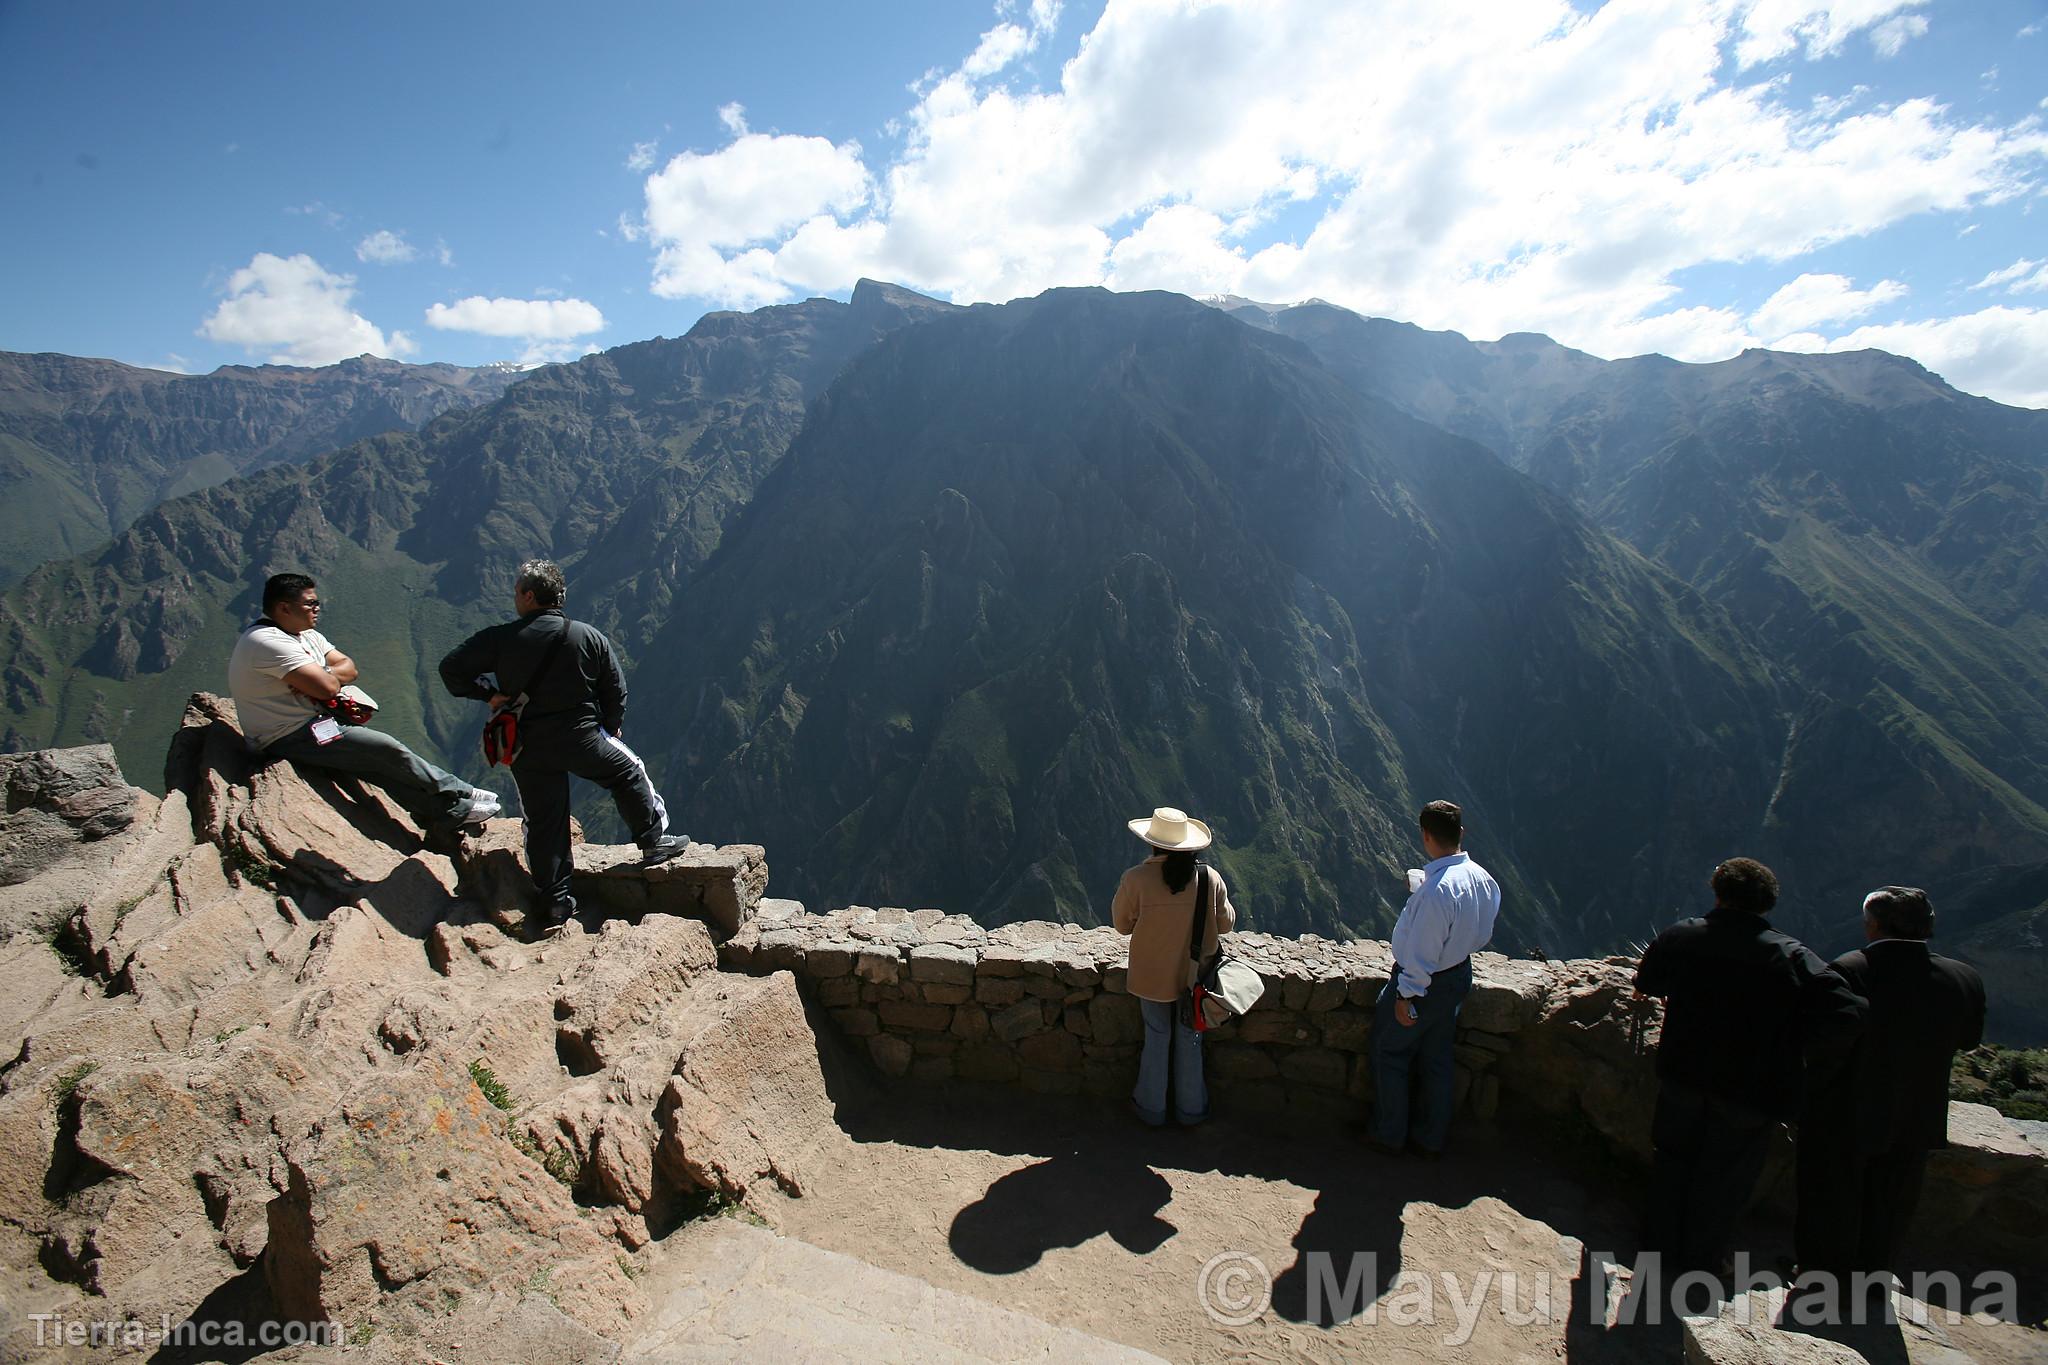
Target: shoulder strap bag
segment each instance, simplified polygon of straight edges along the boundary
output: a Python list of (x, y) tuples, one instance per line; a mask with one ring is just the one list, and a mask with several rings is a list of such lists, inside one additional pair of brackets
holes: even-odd
[(529, 700), (531, 687), (547, 673), (566, 638), (573, 623), (564, 617), (564, 627), (550, 643), (526, 685), (513, 699), (494, 711), (484, 725), (481, 740), (484, 758), (488, 766), (511, 766), (524, 748), (520, 733), (520, 719)]
[(1251, 965), (1231, 955), (1219, 939), (1217, 952), (1204, 969), (1201, 962), (1201, 942), (1209, 917), (1209, 868), (1197, 866), (1198, 890), (1190, 942), (1190, 956), (1196, 964), (1196, 979), (1188, 999), (1191, 1027), (1200, 1034), (1249, 1012), (1263, 996), (1266, 983)]

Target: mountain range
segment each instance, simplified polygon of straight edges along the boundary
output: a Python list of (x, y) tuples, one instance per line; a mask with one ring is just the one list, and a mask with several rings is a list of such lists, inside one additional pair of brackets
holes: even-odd
[(206, 375), (187, 375), (65, 355), (0, 353), (0, 586), (15, 582), (29, 569), (49, 559), (93, 550), (157, 503), (272, 464), (299, 461), (388, 430), (416, 428), (440, 413), (497, 399), (519, 372), (511, 366), (412, 365), (365, 356), (324, 367), (228, 366)]
[[(1142, 853), (1121, 822), (1168, 803), (1210, 819), (1246, 925), (1281, 933), (1384, 934), (1398, 908), (1419, 803), (1446, 795), (1466, 806), (1475, 853), (1507, 887), (1500, 946), (1556, 954), (1618, 949), (1705, 905), (1705, 872), (1734, 852), (1766, 858), (1785, 880), (1784, 922), (1829, 950), (1850, 945), (1862, 891), (1887, 881), (1923, 884), (2008, 1002), (2039, 993), (2048, 915), (2048, 713), (2036, 693), (2048, 642), (2048, 416), (1967, 397), (1897, 356), (1748, 354), (1718, 365), (1600, 360), (1530, 335), (1485, 344), (1315, 305), (1288, 308), (1081, 289), (962, 309), (865, 281), (851, 298), (708, 316), (684, 338), (644, 342), (527, 375), (492, 402), (166, 501), (91, 554), (47, 563), (0, 597), (0, 674), (11, 748), (109, 738), (134, 773), (151, 771), (187, 691), (218, 686), (225, 653), (266, 572), (303, 566), (321, 578), (330, 634), (360, 660), (392, 730), (476, 774), (473, 708), (438, 694), (433, 663), (464, 631), (505, 614), (516, 560), (549, 553), (568, 569), (572, 612), (609, 630), (632, 661), (631, 735), (693, 835), (765, 842), (780, 886), (804, 899), (940, 906), (982, 918), (1099, 921), (1117, 871)], [(2048, 1028), (2048, 1019), (2006, 1010), (2011, 1032)]]

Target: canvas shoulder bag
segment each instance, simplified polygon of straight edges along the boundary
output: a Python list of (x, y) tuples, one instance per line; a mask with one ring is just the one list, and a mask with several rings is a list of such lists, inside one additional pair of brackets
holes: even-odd
[(1231, 955), (1219, 940), (1218, 951), (1205, 968), (1201, 964), (1201, 942), (1209, 917), (1209, 868), (1197, 867), (1197, 900), (1190, 943), (1190, 956), (1196, 963), (1196, 980), (1189, 997), (1190, 1024), (1199, 1034), (1249, 1012), (1263, 996), (1266, 984), (1254, 967)]
[(489, 766), (510, 766), (519, 755), (523, 747), (520, 731), (520, 722), (534, 683), (546, 675), (568, 634), (571, 623), (565, 616), (563, 630), (551, 641), (538, 667), (528, 679), (525, 687), (510, 701), (492, 713), (484, 725), (481, 740), (484, 758)]

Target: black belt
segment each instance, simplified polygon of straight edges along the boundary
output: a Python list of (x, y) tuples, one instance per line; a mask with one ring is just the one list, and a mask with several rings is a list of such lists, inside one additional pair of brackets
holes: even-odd
[[(1439, 968), (1431, 974), (1433, 982), (1436, 977), (1459, 968), (1468, 966), (1471, 960), (1469, 954), (1466, 958)], [(1393, 965), (1393, 975), (1397, 980), (1403, 969), (1397, 960)]]

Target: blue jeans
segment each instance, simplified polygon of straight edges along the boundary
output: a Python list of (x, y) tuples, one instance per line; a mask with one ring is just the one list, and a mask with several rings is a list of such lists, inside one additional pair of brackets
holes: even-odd
[(1473, 984), (1470, 960), (1434, 975), (1425, 995), (1414, 1000), (1418, 1022), (1406, 1028), (1394, 1017), (1400, 971), (1398, 965), (1378, 998), (1371, 1040), (1376, 1093), (1375, 1134), (1382, 1143), (1399, 1149), (1410, 1137), (1410, 1072), (1420, 1070), (1421, 1115), (1414, 1129), (1415, 1144), (1431, 1152), (1441, 1151), (1447, 1141), (1453, 1103), (1455, 1070), (1454, 1049), (1457, 1015)]
[(1167, 1121), (1168, 1082), (1171, 1075), (1176, 1120), (1185, 1125), (1197, 1123), (1208, 1117), (1209, 1108), (1203, 1070), (1200, 1035), (1179, 1019), (1179, 1005), (1140, 999), (1145, 1035), (1137, 1082), (1131, 1098), (1143, 1121), (1159, 1127)]

